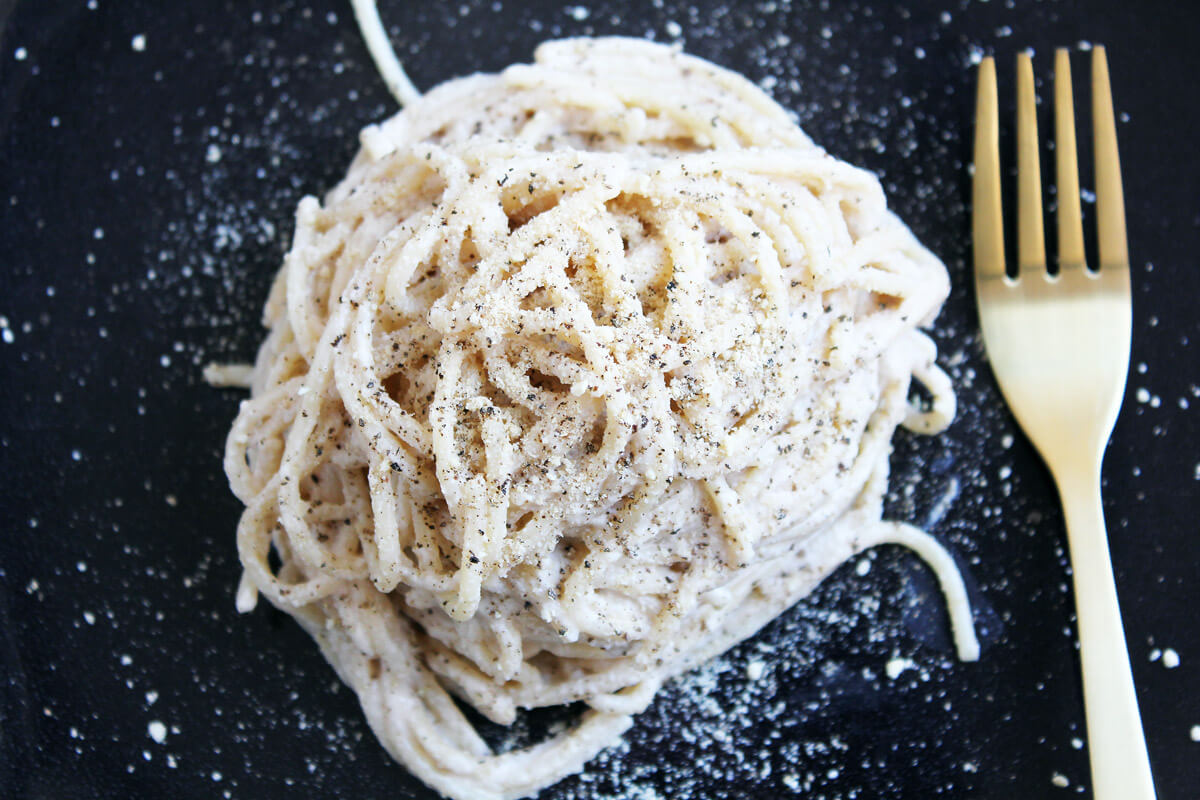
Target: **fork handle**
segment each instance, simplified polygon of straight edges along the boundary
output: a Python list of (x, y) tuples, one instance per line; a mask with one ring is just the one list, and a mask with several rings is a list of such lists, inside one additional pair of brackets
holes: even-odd
[(1064, 469), (1057, 479), (1065, 514), (1075, 593), (1088, 738), (1094, 797), (1098, 800), (1153, 800), (1156, 796), (1131, 670), (1110, 558), (1100, 492), (1100, 458), (1089, 468)]

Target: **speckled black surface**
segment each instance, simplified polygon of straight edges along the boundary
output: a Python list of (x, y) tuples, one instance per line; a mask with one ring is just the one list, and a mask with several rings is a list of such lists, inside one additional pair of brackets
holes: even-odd
[[(290, 619), (266, 608), (239, 618), (231, 600), (239, 573), (232, 536), (239, 509), (220, 470), (220, 448), (239, 395), (204, 386), (199, 367), (210, 360), (247, 360), (257, 347), (261, 302), (288, 240), (297, 199), (329, 188), (345, 171), (360, 127), (393, 111), (343, 2), (22, 0), (0, 38), (0, 403), (0, 795), (13, 798), (432, 797), (377, 746), (349, 693)], [(1127, 401), (1106, 458), (1106, 508), (1127, 633), (1161, 799), (1181, 800), (1199, 795), (1200, 627), (1196, 616), (1200, 498), (1200, 314), (1200, 158), (1195, 155), (1198, 7), (1174, 3), (1071, 2), (771, 3), (451, 3), (442, 8), (381, 0), (383, 15), (418, 87), (528, 59), (537, 41), (567, 34), (655, 35), (762, 82), (821, 145), (881, 175), (893, 206), (950, 268), (955, 287), (936, 334), (960, 397), (961, 418), (940, 438), (897, 437), (890, 513), (931, 527), (965, 566), (984, 649), (978, 664), (954, 660), (933, 578), (911, 555), (887, 547), (839, 570), (816, 594), (730, 654), (666, 689), (618, 749), (542, 795), (547, 798), (1027, 798), (1090, 795), (1079, 687), (1063, 529), (1049, 478), (1004, 408), (980, 348), (968, 273), (972, 60), (985, 51), (1001, 56), (1002, 100), (1011, 108), (1011, 57), (1031, 45), (1044, 78), (1052, 45), (1108, 44), (1124, 162), (1135, 295), (1133, 357)], [(890, 679), (885, 665), (899, 657), (916, 665)], [(1181, 660), (1172, 670), (1155, 653), (1171, 648)], [(524, 728), (535, 737), (547, 720), (536, 716)]]

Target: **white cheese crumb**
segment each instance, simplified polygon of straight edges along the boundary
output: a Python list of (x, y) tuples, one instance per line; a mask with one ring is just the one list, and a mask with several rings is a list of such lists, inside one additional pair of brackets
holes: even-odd
[(871, 571), (871, 561), (867, 558), (860, 558), (855, 565), (855, 571), (858, 576), (865, 576)]
[(888, 661), (885, 668), (886, 673), (890, 679), (894, 680), (906, 670), (916, 668), (915, 664), (911, 659), (900, 657), (896, 657)]
[(1080, 738), (1074, 737), (1071, 741), (1072, 748), (1078, 750), (1082, 749), (1084, 743)]
[(222, 159), (222, 152), (220, 147), (215, 144), (209, 144), (206, 153), (206, 161), (211, 164), (216, 164)]
[(1190, 730), (1190, 737), (1193, 742), (1200, 742), (1200, 725), (1193, 725)]
[(585, 21), (590, 15), (590, 9), (583, 6), (573, 6), (565, 9), (567, 14), (577, 21)]
[(1177, 652), (1171, 648), (1166, 648), (1162, 654), (1162, 663), (1165, 668), (1169, 669), (1173, 669), (1179, 666), (1180, 662), (1180, 658)]
[(164, 744), (168, 732), (165, 724), (157, 719), (148, 723), (148, 734), (157, 744)]
[(669, 20), (665, 25), (665, 32), (672, 38), (677, 38), (681, 37), (683, 32), (682, 27), (679, 23), (673, 20)]
[(1057, 787), (1064, 788), (1068, 787), (1070, 782), (1068, 778), (1060, 773), (1055, 772), (1051, 779), (1052, 784)]
[(14, 56), (15, 60), (20, 61), (24, 61), (27, 57), (27, 51), (25, 47), (18, 47), (14, 52)]
[(142, 34), (138, 34), (133, 37), (131, 41), (131, 47), (136, 52), (143, 52), (146, 47), (146, 37)]
[(153, 705), (157, 700), (159, 696), (157, 691), (151, 691), (146, 692), (145, 696), (145, 700), (148, 705)]
[(756, 660), (749, 662), (746, 666), (746, 676), (751, 681), (758, 681), (762, 676), (765, 669), (765, 665), (763, 661)]

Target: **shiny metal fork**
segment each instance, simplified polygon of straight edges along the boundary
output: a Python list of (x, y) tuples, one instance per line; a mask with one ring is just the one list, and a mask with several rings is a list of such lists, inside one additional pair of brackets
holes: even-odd
[(1097, 271), (1087, 268), (1083, 244), (1070, 65), (1066, 50), (1056, 51), (1055, 100), (1059, 274), (1048, 273), (1044, 246), (1033, 71), (1030, 55), (1019, 55), (1017, 72), (1018, 228), (1017, 277), (1006, 277), (1001, 205), (997, 96), (994, 61), (986, 57), (979, 70), (973, 198), (975, 285), (986, 351), (1008, 405), (1054, 475), (1064, 509), (1074, 580), (1093, 789), (1097, 800), (1151, 800), (1155, 794), (1112, 573), (1100, 493), (1101, 462), (1123, 398), (1130, 353), (1131, 297), (1122, 190), (1105, 50), (1096, 46), (1091, 62), (1099, 263)]

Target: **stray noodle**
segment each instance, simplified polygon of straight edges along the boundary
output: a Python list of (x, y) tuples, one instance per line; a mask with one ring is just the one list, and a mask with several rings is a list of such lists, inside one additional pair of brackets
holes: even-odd
[[(919, 324), (931, 322), (949, 290), (946, 270), (889, 211), (877, 179), (822, 152), (770, 98), (739, 76), (661, 45), (622, 39), (553, 41), (538, 48), (534, 64), (447, 82), (423, 97), (392, 75), (388, 81), (407, 108), (362, 134), (363, 150), (328, 197), (300, 202), (294, 242), (265, 306), (268, 335), (250, 375), (215, 371), (211, 379), (251, 386), (228, 438), (225, 465), (233, 490), (247, 506), (237, 532), (244, 573), (236, 605), (248, 612), (260, 593), (303, 624), (359, 700), (387, 751), (428, 784), (452, 798), (517, 798), (556, 782), (616, 740), (665, 681), (750, 636), (855, 553), (886, 542), (913, 548), (935, 570), (948, 599), (959, 655), (970, 660), (979, 654), (962, 581), (950, 556), (927, 533), (880, 519), (892, 433), (898, 425), (935, 433), (954, 415), (954, 395)], [(575, 727), (531, 748), (494, 755), (455, 705), (452, 694), (499, 724), (511, 723), (519, 709), (583, 701), (590, 709)], [(930, 410), (917, 410), (906, 400), (914, 377), (935, 397)]]

